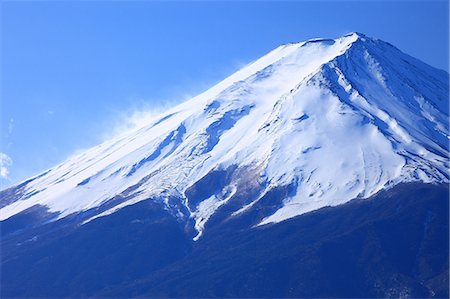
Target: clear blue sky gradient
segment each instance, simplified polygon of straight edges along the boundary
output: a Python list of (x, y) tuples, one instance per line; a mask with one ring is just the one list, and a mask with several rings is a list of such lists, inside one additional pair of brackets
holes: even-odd
[(62, 161), (76, 151), (97, 144), (123, 120), (125, 115), (143, 107), (148, 108), (181, 101), (189, 95), (195, 95), (232, 73), (244, 65), (283, 43), (318, 37), (336, 38), (350, 31), (356, 31), (388, 41), (407, 53), (437, 68), (448, 70), (448, 2), (392, 2), (388, 1), (328, 2), (142, 2), (119, 1), (95, 2), (11, 2), (1, 2), (1, 151), (12, 157), (9, 179), (1, 181), (4, 187), (38, 173)]

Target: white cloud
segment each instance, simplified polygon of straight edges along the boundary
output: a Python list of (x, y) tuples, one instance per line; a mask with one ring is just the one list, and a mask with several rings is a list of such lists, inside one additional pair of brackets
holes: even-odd
[(103, 136), (103, 141), (148, 125), (159, 115), (183, 101), (191, 98), (191, 95), (185, 95), (181, 100), (175, 101), (148, 101), (140, 100), (132, 107), (118, 113), (112, 126)]
[(4, 153), (0, 152), (0, 178), (7, 179), (8, 179), (9, 172), (9, 168), (12, 164), (13, 162), (11, 158), (7, 155)]
[(8, 137), (12, 134), (14, 127), (14, 119), (12, 118), (10, 118), (10, 120), (8, 124)]

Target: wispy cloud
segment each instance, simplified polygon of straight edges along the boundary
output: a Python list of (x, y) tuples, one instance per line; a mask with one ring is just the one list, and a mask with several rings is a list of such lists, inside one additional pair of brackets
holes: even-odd
[(9, 171), (9, 169), (13, 162), (11, 158), (7, 155), (4, 153), (0, 152), (0, 178), (4, 179), (8, 179)]
[(8, 124), (8, 137), (12, 134), (14, 127), (14, 119), (12, 118), (10, 118), (10, 120)]
[(136, 99), (132, 98), (133, 105), (123, 111), (119, 111), (115, 115), (111, 125), (104, 131), (102, 140), (108, 140), (122, 134), (148, 125), (153, 121), (161, 114), (181, 103), (186, 101), (206, 91), (240, 69), (252, 63), (247, 60), (242, 59), (231, 62), (231, 66), (227, 66), (220, 70), (216, 69), (211, 75), (213, 78), (209, 80), (202, 80), (196, 79), (192, 82), (182, 87), (181, 92), (176, 92), (168, 99), (148, 99), (144, 98)]
[(112, 126), (104, 133), (103, 139), (106, 140), (133, 130), (149, 125), (157, 116), (175, 106), (188, 99), (193, 97), (190, 95), (185, 95), (178, 100), (152, 101), (146, 101), (144, 100), (138, 101), (131, 107), (121, 112), (119, 112), (114, 121)]

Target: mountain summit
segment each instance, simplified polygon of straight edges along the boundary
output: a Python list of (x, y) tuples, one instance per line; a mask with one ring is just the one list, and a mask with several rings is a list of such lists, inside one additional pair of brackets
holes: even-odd
[(405, 54), (390, 44), (358, 33), (351, 33), (336, 39), (315, 39), (280, 46), (199, 95), (150, 120), (149, 124), (92, 148), (41, 174), (0, 192), (1, 248), (1, 298), (85, 297), (175, 297), (316, 298), (341, 297), (448, 297), (449, 91), (449, 75)]
[(260, 225), (277, 222), (327, 206), (339, 205), (356, 198), (365, 198), (403, 182), (448, 183), (448, 129), (448, 73), (433, 68), (403, 53), (388, 43), (357, 33), (351, 33), (337, 39), (315, 39), (280, 46), (194, 98), (163, 113), (147, 126), (94, 147), (33, 178), (0, 193), (1, 204), (0, 219), (5, 220), (37, 206), (45, 208), (53, 221), (75, 213), (84, 213), (83, 223), (112, 214), (122, 208), (144, 200), (158, 201), (182, 221), (194, 220), (197, 240), (212, 216), (220, 209), (226, 210), (229, 217), (238, 217), (262, 206), (268, 206), (252, 225)]

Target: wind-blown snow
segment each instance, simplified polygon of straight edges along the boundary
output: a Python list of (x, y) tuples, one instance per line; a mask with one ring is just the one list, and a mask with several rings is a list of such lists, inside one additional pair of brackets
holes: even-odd
[[(199, 233), (196, 238), (200, 237), (209, 218), (240, 191), (235, 188), (224, 197), (211, 196), (199, 204), (196, 209), (189, 209), (185, 191), (210, 172), (232, 166), (257, 168), (263, 194), (272, 188), (291, 185), (296, 189), (285, 198), (281, 207), (263, 219), (260, 224), (278, 222), (326, 206), (339, 205), (357, 197), (365, 198), (401, 182), (420, 181), (431, 183), (448, 182), (448, 74), (433, 68), (403, 53), (389, 44), (354, 32), (335, 40), (320, 39), (280, 46), (200, 95), (164, 113), (148, 126), (106, 142), (66, 161), (43, 174), (28, 181), (18, 199), (0, 210), (1, 221), (37, 204), (48, 207), (50, 212), (59, 212), (59, 219), (70, 214), (94, 208), (119, 195), (124, 200), (110, 209), (96, 215), (92, 219), (108, 215), (126, 206), (146, 199), (175, 197), (182, 198)], [(259, 193), (231, 215), (237, 217), (265, 198)]]

